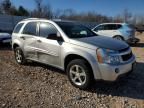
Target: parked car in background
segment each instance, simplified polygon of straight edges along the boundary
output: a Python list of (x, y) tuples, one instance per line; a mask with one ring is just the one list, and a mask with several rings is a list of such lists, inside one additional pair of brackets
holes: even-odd
[(0, 43), (10, 43), (11, 41), (11, 34), (2, 32), (0, 32)]
[(135, 57), (133, 54), (131, 49), (127, 43), (117, 40), (103, 36), (99, 36), (86, 27), (72, 22), (66, 21), (61, 21), (41, 19), (25, 19), (17, 24), (13, 32), (12, 37), (12, 45), (17, 63), (22, 64), (26, 63), (28, 59), (29, 60), (36, 61), (41, 63), (48, 64), (63, 70), (67, 73), (69, 79), (72, 85), (81, 89), (87, 89), (90, 85), (94, 83), (92, 79), (99, 80), (114, 81), (122, 75), (131, 72), (133, 68), (135, 61)]
[(136, 31), (140, 33), (143, 33), (144, 31), (144, 25), (138, 25), (136, 26), (135, 27)]
[(135, 38), (135, 29), (132, 25), (125, 23), (103, 23), (97, 26), (92, 29), (96, 34), (106, 36), (111, 37), (116, 39), (125, 41), (129, 43), (135, 43), (139, 42), (139, 39)]

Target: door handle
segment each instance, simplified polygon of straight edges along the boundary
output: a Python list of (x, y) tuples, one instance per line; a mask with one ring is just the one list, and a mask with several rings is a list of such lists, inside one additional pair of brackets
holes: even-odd
[(41, 43), (42, 41), (41, 40), (37, 40), (37, 42)]
[(25, 37), (21, 36), (20, 38), (24, 40), (25, 40)]

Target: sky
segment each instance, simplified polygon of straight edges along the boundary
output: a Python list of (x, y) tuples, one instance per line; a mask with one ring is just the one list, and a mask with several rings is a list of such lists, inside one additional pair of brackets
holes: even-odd
[[(127, 9), (133, 14), (140, 14), (144, 15), (144, 0), (43, 0), (43, 4), (47, 5), (48, 3), (54, 11), (58, 9), (62, 9), (60, 10), (67, 9), (73, 9), (77, 12), (83, 12), (94, 11), (103, 15), (112, 16), (113, 16), (117, 15), (121, 13), (126, 9)], [(12, 3), (17, 7), (21, 5), (30, 10), (34, 9), (35, 8), (35, 4), (34, 0), (11, 0)]]

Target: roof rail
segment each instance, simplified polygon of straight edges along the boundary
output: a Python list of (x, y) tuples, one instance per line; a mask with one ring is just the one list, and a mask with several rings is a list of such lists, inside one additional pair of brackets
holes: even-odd
[(25, 18), (27, 19), (23, 19), (23, 21), (32, 20), (38, 20), (42, 19), (49, 20), (45, 18)]
[(50, 19), (53, 21), (62, 21), (62, 19)]
[(23, 21), (30, 20), (37, 20), (39, 18), (25, 18), (27, 19), (23, 19)]
[(68, 22), (77, 22), (73, 20), (61, 19), (52, 19), (50, 20), (55, 21)]

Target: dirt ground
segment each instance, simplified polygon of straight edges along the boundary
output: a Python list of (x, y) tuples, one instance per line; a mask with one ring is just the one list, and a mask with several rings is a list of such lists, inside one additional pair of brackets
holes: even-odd
[(137, 34), (139, 39), (142, 41), (136, 45), (132, 45), (132, 48), (137, 60), (137, 64), (133, 72), (130, 76), (122, 78), (121, 80), (115, 83), (97, 82), (94, 83), (92, 88), (86, 91), (80, 90), (72, 86), (68, 80), (68, 79), (64, 72), (46, 65), (44, 65), (37, 63), (33, 63), (31, 62), (24, 66), (20, 66), (15, 62), (13, 53), (9, 47), (4, 46), (0, 46), (0, 108), (54, 108), (58, 108), (62, 107), (67, 108), (144, 108), (144, 34)]

